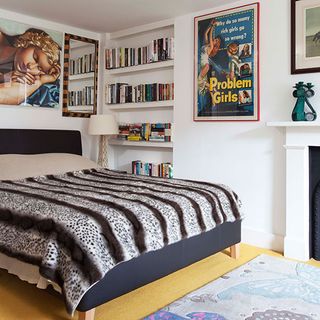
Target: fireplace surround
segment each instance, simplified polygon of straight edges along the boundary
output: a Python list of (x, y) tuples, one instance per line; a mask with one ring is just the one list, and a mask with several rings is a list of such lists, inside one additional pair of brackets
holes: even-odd
[(312, 226), (310, 219), (310, 197), (312, 198), (312, 192), (310, 186), (309, 174), (310, 150), (314, 147), (320, 147), (320, 122), (291, 122), (268, 122), (267, 126), (282, 129), (285, 133), (286, 167), (286, 232), (284, 240), (284, 255), (289, 258), (305, 261), (309, 260), (311, 256), (310, 235), (312, 231)]

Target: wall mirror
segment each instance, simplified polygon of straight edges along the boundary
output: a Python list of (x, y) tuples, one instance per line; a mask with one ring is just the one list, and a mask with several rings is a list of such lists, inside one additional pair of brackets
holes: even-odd
[(63, 116), (80, 117), (89, 117), (97, 112), (97, 90), (98, 68), (98, 49), (99, 41), (70, 34), (65, 34), (64, 47), (64, 71), (63, 94)]

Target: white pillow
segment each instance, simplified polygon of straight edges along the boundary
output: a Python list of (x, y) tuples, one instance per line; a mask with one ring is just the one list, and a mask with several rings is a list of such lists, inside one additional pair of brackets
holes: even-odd
[(45, 154), (26, 155), (14, 154), (0, 155), (0, 180), (14, 180), (42, 175), (53, 174), (59, 174), (71, 171), (86, 169), (96, 168), (99, 166), (94, 162), (79, 155), (59, 153), (49, 153)]

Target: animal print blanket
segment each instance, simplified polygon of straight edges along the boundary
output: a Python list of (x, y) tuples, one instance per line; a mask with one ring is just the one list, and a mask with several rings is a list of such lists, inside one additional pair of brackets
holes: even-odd
[(72, 314), (85, 293), (93, 284), (102, 279), (107, 272), (119, 263), (136, 257), (146, 252), (156, 250), (185, 238), (197, 235), (227, 221), (232, 222), (242, 218), (239, 208), (238, 196), (226, 186), (202, 182), (136, 176), (106, 169), (91, 169), (56, 175), (41, 176), (14, 181), (0, 181), (0, 252), (7, 255), (38, 266), (42, 276), (57, 283), (61, 286), (68, 312)]

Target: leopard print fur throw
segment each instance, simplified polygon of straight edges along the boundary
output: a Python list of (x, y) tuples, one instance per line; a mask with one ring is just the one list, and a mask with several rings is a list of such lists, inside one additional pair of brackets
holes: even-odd
[(137, 176), (104, 169), (91, 169), (56, 175), (42, 176), (13, 181), (0, 181), (0, 252), (28, 263), (37, 265), (42, 276), (59, 284), (62, 289), (68, 312), (72, 314), (87, 290), (95, 283), (103, 278), (107, 272), (121, 262), (126, 261), (147, 252), (160, 249), (179, 240), (197, 235), (225, 222), (231, 222), (242, 219), (240, 211), (240, 202), (236, 194), (226, 186), (222, 185), (184, 180)]

